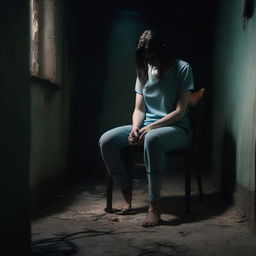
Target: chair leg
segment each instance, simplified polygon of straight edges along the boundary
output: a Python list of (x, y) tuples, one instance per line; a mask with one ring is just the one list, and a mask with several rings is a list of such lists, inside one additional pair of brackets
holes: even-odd
[(199, 193), (200, 202), (203, 202), (203, 192), (202, 183), (200, 170), (198, 164), (197, 166), (196, 171), (198, 187)]
[[(186, 164), (185, 177), (185, 192), (186, 208), (186, 213), (189, 214), (191, 213), (191, 172), (190, 165), (188, 164)], [(190, 163), (190, 161), (187, 162)]]
[(133, 181), (133, 151), (131, 147), (126, 147), (122, 152), (122, 156), (127, 170), (128, 180), (128, 190), (131, 202), (132, 205), (132, 199)]
[(129, 186), (128, 184), (129, 188), (128, 186), (130, 196), (131, 204), (131, 208), (132, 206), (132, 199), (133, 183), (133, 171), (132, 166), (129, 166), (128, 171), (128, 182)]
[(106, 205), (105, 212), (110, 213), (112, 213), (113, 212), (112, 203), (113, 185), (113, 182), (111, 177), (109, 173), (107, 173), (106, 182)]

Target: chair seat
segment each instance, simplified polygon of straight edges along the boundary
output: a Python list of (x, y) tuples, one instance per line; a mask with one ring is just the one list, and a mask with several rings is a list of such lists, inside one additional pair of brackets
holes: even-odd
[[(166, 152), (166, 156), (178, 156), (187, 157), (192, 155), (192, 147), (191, 145), (187, 145), (189, 146), (185, 148), (176, 149)], [(136, 145), (129, 145), (124, 149), (127, 154), (135, 154), (133, 153), (143, 154), (143, 147), (141, 144), (140, 146)], [(133, 166), (141, 167), (145, 167), (145, 164), (143, 163), (139, 163), (135, 161), (134, 163), (133, 161)]]
[[(166, 151), (166, 155), (186, 155), (192, 151), (192, 146), (190, 145), (186, 146), (188, 147), (177, 149), (171, 150), (167, 152)], [(135, 153), (143, 153), (143, 147), (141, 144), (140, 146), (136, 145), (132, 145), (128, 146), (124, 149)]]

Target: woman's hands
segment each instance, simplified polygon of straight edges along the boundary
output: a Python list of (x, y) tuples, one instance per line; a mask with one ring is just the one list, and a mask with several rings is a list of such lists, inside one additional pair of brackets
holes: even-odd
[(142, 145), (145, 137), (146, 133), (152, 129), (153, 129), (152, 126), (148, 125), (140, 129), (139, 127), (133, 126), (131, 131), (128, 137), (128, 140), (131, 145)]
[(139, 135), (140, 133), (139, 140), (143, 141), (145, 136), (148, 132), (149, 131), (153, 129), (154, 128), (150, 125), (148, 125), (144, 127), (139, 130)]
[(131, 145), (135, 145), (138, 144), (139, 134), (139, 129), (140, 131), (139, 127), (135, 126), (133, 126), (131, 131), (128, 137), (128, 140)]

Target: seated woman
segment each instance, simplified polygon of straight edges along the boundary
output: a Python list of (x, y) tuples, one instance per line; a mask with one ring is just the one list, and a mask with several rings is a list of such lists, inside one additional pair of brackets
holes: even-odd
[(144, 160), (146, 168), (148, 180), (149, 206), (145, 220), (142, 225), (145, 227), (154, 226), (159, 224), (161, 211), (160, 206), (160, 201), (161, 175), (164, 171), (165, 153), (171, 150), (185, 147), (189, 144), (191, 137), (187, 109), (190, 93), (194, 88), (192, 71), (190, 65), (186, 62), (182, 60), (174, 58), (172, 53), (160, 33), (152, 30), (147, 30), (142, 33), (139, 39), (136, 50), (136, 58), (137, 76), (135, 88), (136, 93), (135, 106), (132, 118), (132, 125), (126, 125), (109, 130), (102, 135), (99, 142), (102, 156), (106, 166), (115, 183), (120, 186), (124, 199), (124, 203), (119, 213), (125, 213), (131, 209), (131, 195), (128, 188), (128, 181), (125, 166), (120, 154), (120, 150), (129, 145), (144, 145)]

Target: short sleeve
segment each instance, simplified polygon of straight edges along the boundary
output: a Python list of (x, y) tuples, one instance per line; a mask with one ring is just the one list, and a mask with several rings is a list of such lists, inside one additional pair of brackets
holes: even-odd
[(135, 88), (135, 92), (139, 94), (143, 95), (143, 92), (142, 85), (138, 77), (136, 79)]
[(192, 69), (189, 64), (187, 64), (181, 69), (179, 77), (179, 93), (183, 93), (182, 92), (194, 90), (194, 81), (193, 76)]

